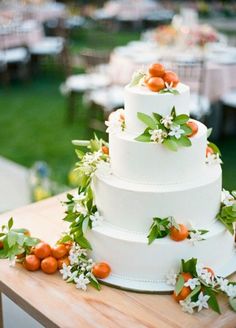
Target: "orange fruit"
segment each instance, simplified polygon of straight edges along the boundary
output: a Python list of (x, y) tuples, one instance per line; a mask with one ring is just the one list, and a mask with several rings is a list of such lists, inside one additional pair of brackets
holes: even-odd
[(41, 242), (34, 247), (34, 251), (33, 251), (36, 256), (41, 259), (43, 259), (51, 255), (51, 248), (49, 244), (42, 242)]
[(193, 278), (191, 274), (189, 273), (182, 272), (181, 274), (184, 279), (185, 282), (189, 281), (188, 280)]
[(2, 241), (0, 241), (0, 249), (3, 249), (4, 247), (4, 245)]
[(109, 155), (109, 148), (106, 146), (102, 146), (102, 152), (107, 155)]
[(24, 260), (23, 264), (26, 269), (30, 271), (37, 271), (40, 267), (40, 259), (35, 255), (27, 255)]
[(57, 263), (58, 269), (62, 269), (64, 263), (65, 264), (68, 266), (70, 265), (70, 262), (68, 257), (63, 257), (65, 258), (61, 258), (57, 260)]
[(70, 251), (73, 244), (73, 242), (72, 241), (68, 241), (68, 242), (63, 243), (67, 249), (68, 254), (69, 252)]
[(50, 256), (45, 258), (41, 261), (41, 268), (44, 273), (51, 274), (56, 272), (57, 271), (58, 263), (56, 259), (54, 257)]
[(153, 77), (163, 77), (165, 73), (165, 69), (163, 65), (159, 63), (155, 63), (150, 66), (148, 70), (150, 75)]
[(213, 278), (215, 275), (214, 271), (209, 267), (205, 267), (202, 269), (205, 269), (210, 273)]
[(214, 150), (210, 147), (208, 145), (206, 148), (206, 157), (210, 155), (210, 154), (214, 154)]
[(166, 71), (163, 77), (164, 81), (169, 84), (173, 83), (171, 84), (173, 85), (171, 86), (176, 87), (179, 82), (179, 78), (178, 78), (177, 74), (171, 71)]
[(148, 80), (147, 85), (147, 87), (152, 91), (157, 92), (163, 89), (164, 89), (165, 86), (164, 81), (162, 78), (158, 77), (152, 77)]
[(187, 135), (189, 138), (192, 137), (197, 134), (198, 130), (198, 126), (197, 123), (196, 123), (193, 121), (189, 121), (186, 123), (188, 127), (192, 130), (192, 133), (188, 134), (190, 135)]
[(92, 271), (93, 274), (96, 278), (103, 279), (109, 276), (110, 272), (111, 272), (111, 268), (110, 267), (107, 263), (103, 262), (99, 262), (101, 263), (96, 263), (93, 268)]
[(177, 229), (173, 226), (170, 228), (170, 238), (175, 241), (181, 241), (187, 238), (189, 234), (188, 230), (186, 226), (182, 224), (179, 224), (179, 230)]
[(174, 299), (178, 302), (185, 299), (191, 292), (191, 291), (190, 287), (186, 287), (184, 286), (179, 294), (177, 296), (175, 292), (173, 294)]
[(60, 244), (56, 246), (51, 249), (52, 251), (52, 256), (56, 258), (57, 259), (61, 258), (67, 255), (68, 253), (67, 247), (63, 244)]

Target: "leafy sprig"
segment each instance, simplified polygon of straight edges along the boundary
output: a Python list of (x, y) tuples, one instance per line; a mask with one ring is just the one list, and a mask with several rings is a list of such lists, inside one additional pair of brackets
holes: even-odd
[[(188, 281), (194, 279), (195, 281), (195, 286), (184, 300), (180, 302), (185, 311), (185, 306), (189, 313), (193, 313), (193, 309), (198, 307), (198, 311), (202, 308), (200, 302), (201, 304), (201, 298), (205, 297), (206, 302), (211, 309), (219, 314), (222, 313), (221, 312), (217, 298), (217, 295), (221, 293), (229, 297), (229, 303), (234, 311), (236, 311), (235, 302), (236, 302), (236, 298), (229, 296), (229, 291), (228, 293), (227, 288), (234, 283), (228, 281), (224, 281), (223, 277), (216, 276), (212, 270), (208, 272), (209, 268), (205, 267), (199, 267), (197, 258), (192, 258), (186, 261), (182, 259), (181, 262), (181, 269), (176, 282), (175, 289), (175, 294), (178, 296), (181, 292), (184, 286), (188, 285)], [(181, 273), (187, 273), (191, 275), (189, 279), (186, 281)], [(224, 288), (221, 288), (221, 282), (225, 283), (224, 284)], [(187, 307), (191, 304), (192, 309)]]
[(226, 228), (232, 235), (235, 233), (234, 224), (236, 221), (236, 191), (232, 191), (231, 196), (232, 194), (232, 204), (229, 204), (227, 205), (222, 202), (220, 208), (220, 210), (216, 217)]
[(63, 220), (70, 223), (69, 232), (62, 237), (62, 240), (73, 240), (83, 248), (92, 250), (92, 246), (85, 236), (87, 230), (92, 228), (92, 218), (98, 214), (91, 185), (93, 175), (97, 169), (98, 164), (102, 162), (109, 162), (109, 156), (102, 151), (103, 146), (107, 147), (107, 143), (103, 139), (98, 139), (95, 134), (95, 138), (89, 141), (72, 141), (77, 146), (87, 147), (86, 151), (77, 148), (76, 153), (79, 160), (76, 164), (76, 171), (78, 174), (78, 189), (76, 197), (67, 193), (67, 201), (63, 203), (67, 206), (66, 215)]
[(173, 225), (177, 230), (179, 230), (179, 226), (173, 217), (160, 218), (156, 217), (154, 219), (153, 217), (153, 222), (150, 228), (148, 236), (148, 242), (149, 246), (155, 239), (163, 238), (170, 234), (170, 229)]
[[(147, 127), (142, 134), (135, 138), (136, 141), (145, 142), (151, 142), (153, 141), (164, 145), (168, 149), (173, 151), (177, 151), (179, 147), (190, 147), (192, 143), (188, 136), (192, 133), (192, 129), (186, 124), (189, 120), (189, 116), (185, 114), (177, 115), (176, 111), (174, 106), (169, 117), (170, 123), (168, 123), (167, 118), (157, 113), (154, 113), (150, 116), (144, 113), (138, 113), (137, 115), (138, 119), (144, 123)], [(174, 128), (180, 132), (174, 133), (173, 131)], [(157, 137), (153, 136), (157, 132)]]
[(7, 257), (10, 261), (14, 261), (17, 255), (25, 255), (30, 253), (32, 247), (38, 244), (40, 240), (36, 238), (30, 237), (28, 234), (28, 230), (23, 228), (19, 229), (13, 228), (14, 223), (13, 218), (10, 218), (7, 225), (3, 225), (1, 228), (0, 237), (0, 241), (2, 244), (2, 249), (0, 249), (0, 259), (7, 259)]

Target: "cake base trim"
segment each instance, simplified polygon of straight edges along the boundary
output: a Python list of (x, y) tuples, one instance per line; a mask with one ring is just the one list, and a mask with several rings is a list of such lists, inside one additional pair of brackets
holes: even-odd
[[(158, 280), (160, 281), (132, 279), (132, 278), (114, 274), (110, 274), (108, 278), (98, 281), (102, 284), (119, 289), (135, 292), (141, 293), (160, 294), (173, 294), (174, 286), (169, 285), (162, 280)], [(233, 256), (224, 267), (220, 268), (217, 272), (217, 275), (224, 277), (224, 278), (236, 272), (236, 252)]]

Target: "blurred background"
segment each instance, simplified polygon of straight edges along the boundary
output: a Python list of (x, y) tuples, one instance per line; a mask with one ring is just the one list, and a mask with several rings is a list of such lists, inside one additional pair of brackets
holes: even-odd
[(106, 140), (104, 121), (113, 110), (123, 106), (123, 86), (128, 83), (133, 72), (154, 62), (162, 62), (167, 66), (172, 68), (179, 74), (181, 81), (191, 85), (191, 116), (214, 128), (211, 138), (221, 148), (223, 163), (223, 185), (227, 190), (236, 188), (236, 7), (236, 1), (176, 1), (134, 0), (93, 1), (1, 0), (0, 5), (0, 212), (22, 205), (45, 198), (76, 186), (76, 176), (72, 170), (76, 157), (70, 140), (91, 138), (95, 132)]

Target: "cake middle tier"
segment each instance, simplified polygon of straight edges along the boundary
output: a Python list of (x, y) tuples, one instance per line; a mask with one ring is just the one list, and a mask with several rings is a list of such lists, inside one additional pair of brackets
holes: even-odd
[(215, 219), (220, 207), (221, 199), (221, 169), (219, 165), (208, 167), (200, 174), (196, 176), (195, 181), (171, 185), (158, 185), (160, 186), (137, 184), (131, 183), (118, 178), (108, 172), (103, 168), (98, 171), (93, 179), (93, 187), (95, 198), (95, 202), (99, 212), (104, 218), (108, 222), (112, 225), (129, 231), (147, 233), (153, 221), (154, 217), (164, 218), (169, 216), (173, 216), (177, 222), (186, 224), (188, 228), (197, 229), (207, 229)]
[(131, 182), (147, 184), (170, 184), (195, 180), (195, 176), (199, 176), (205, 169), (207, 138), (207, 129), (205, 125), (197, 121), (195, 121), (198, 125), (198, 132), (195, 136), (191, 138), (192, 145), (189, 147), (180, 147), (177, 152), (167, 149), (164, 145), (151, 142), (142, 142), (134, 140), (136, 136), (125, 132), (111, 133), (109, 136), (109, 149), (112, 172), (117, 176)]

